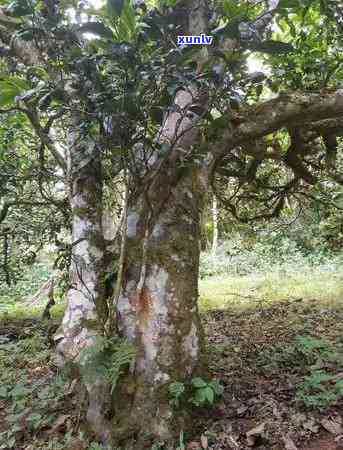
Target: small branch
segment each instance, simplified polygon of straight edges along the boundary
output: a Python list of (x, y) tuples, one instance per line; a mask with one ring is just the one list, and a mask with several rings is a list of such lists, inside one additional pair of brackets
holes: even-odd
[(8, 236), (6, 232), (4, 235), (3, 254), (4, 252), (3, 268), (5, 275), (5, 279), (7, 286), (11, 286), (11, 281), (9, 265), (8, 257), (9, 249), (8, 240)]
[(65, 160), (56, 147), (49, 135), (41, 125), (38, 116), (36, 112), (31, 110), (24, 110), (32, 125), (36, 133), (40, 139), (42, 143), (46, 146), (55, 159), (58, 164), (62, 169), (65, 174), (67, 173), (67, 165)]
[(51, 318), (50, 309), (55, 305), (54, 294), (54, 279), (53, 277), (50, 281), (49, 279), (49, 287), (47, 295), (48, 297), (48, 301), (47, 305), (46, 305), (42, 315), (42, 320), (46, 319), (50, 320)]
[(268, 5), (266, 9), (253, 23), (254, 26), (259, 33), (261, 33), (265, 31), (265, 30), (271, 22), (276, 12), (280, 2), (280, 0), (268, 0)]
[[(114, 318), (117, 310), (117, 306), (119, 298), (121, 291), (123, 276), (126, 251), (127, 233), (126, 234), (127, 224), (128, 207), (129, 189), (127, 177), (128, 176), (124, 176), (125, 182), (125, 187), (123, 203), (122, 225), (121, 229), (122, 229), (121, 245), (120, 252), (118, 274), (116, 282), (115, 290), (114, 295), (112, 299), (110, 299), (109, 306), (108, 322), (106, 325), (106, 329), (108, 336), (112, 336), (114, 327)], [(118, 319), (115, 324), (118, 325)]]

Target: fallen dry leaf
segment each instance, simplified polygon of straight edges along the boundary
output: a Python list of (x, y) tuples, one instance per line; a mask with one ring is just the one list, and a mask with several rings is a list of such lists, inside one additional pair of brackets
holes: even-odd
[(191, 441), (193, 442), (189, 442), (187, 446), (187, 450), (201, 450), (201, 445), (200, 443), (196, 441)]
[(65, 448), (65, 450), (85, 450), (87, 446), (87, 444), (83, 441), (77, 438), (73, 438), (67, 445)]
[(54, 434), (59, 428), (65, 424), (66, 420), (70, 418), (70, 415), (60, 415), (56, 420), (52, 426), (47, 432), (49, 434)]
[(244, 414), (249, 408), (248, 406), (244, 406), (244, 405), (240, 407), (237, 410), (237, 414), (240, 415)]
[(284, 442), (285, 448), (285, 450), (298, 450), (297, 446), (295, 444), (292, 439), (288, 436), (282, 438)]
[(343, 428), (341, 422), (341, 418), (336, 417), (334, 418), (330, 418), (329, 417), (322, 419), (320, 422), (324, 429), (325, 429), (332, 434), (337, 435), (343, 434)]
[(277, 408), (279, 407), (275, 406), (273, 408), (273, 415), (278, 418), (280, 419), (282, 416), (282, 412)]
[(305, 415), (300, 413), (297, 413), (291, 416), (292, 421), (298, 425), (299, 425), (306, 421), (306, 417)]
[(319, 426), (315, 421), (313, 418), (310, 419), (302, 423), (302, 427), (305, 429), (310, 431), (314, 433), (318, 433), (319, 431)]
[(249, 430), (246, 434), (247, 436), (262, 435), (264, 431), (265, 425), (265, 423), (263, 423)]
[(250, 446), (254, 446), (257, 437), (262, 435), (264, 433), (265, 423), (263, 423), (253, 428), (246, 433), (247, 441), (248, 445)]
[(205, 435), (201, 435), (201, 444), (203, 449), (206, 450), (208, 449), (208, 439)]

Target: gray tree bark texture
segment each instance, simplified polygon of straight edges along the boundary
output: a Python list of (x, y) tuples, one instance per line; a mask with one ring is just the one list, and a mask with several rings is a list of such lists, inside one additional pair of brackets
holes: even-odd
[[(70, 277), (70, 284), (67, 294), (67, 306), (61, 326), (55, 336), (57, 342), (56, 353), (56, 363), (62, 367), (66, 362), (72, 362), (76, 367), (82, 365), (82, 353), (84, 349), (92, 345), (96, 336), (102, 336), (104, 324), (107, 318), (107, 305), (105, 295), (104, 275), (105, 265), (104, 258), (105, 254), (104, 237), (102, 226), (102, 177), (100, 155), (98, 150), (91, 139), (83, 135), (78, 118), (74, 118), (70, 129), (68, 163), (69, 196), (72, 212), (72, 239)], [(105, 417), (110, 403), (109, 386), (104, 379), (100, 378), (93, 383), (86, 383), (86, 389), (88, 393), (88, 402), (87, 419), (93, 432), (104, 441), (108, 440), (110, 432), (109, 424)]]
[(135, 367), (131, 409), (128, 415), (118, 412), (122, 419), (118, 424), (124, 431), (129, 427), (139, 430), (149, 430), (149, 434), (158, 439), (170, 439), (176, 430), (175, 414), (168, 402), (168, 385), (174, 381), (183, 381), (190, 378), (199, 369), (202, 335), (197, 303), (198, 297), (199, 242), (200, 234), (200, 214), (202, 206), (203, 187), (196, 173), (187, 176), (170, 189), (162, 211), (158, 212), (141, 197), (129, 208), (127, 231), (127, 253), (124, 269), (122, 290), (117, 306), (121, 333), (136, 345), (138, 353)]

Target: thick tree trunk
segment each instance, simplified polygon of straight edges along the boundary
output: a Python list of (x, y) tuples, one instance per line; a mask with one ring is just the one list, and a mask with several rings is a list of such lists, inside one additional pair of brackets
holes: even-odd
[[(182, 415), (171, 408), (168, 393), (168, 386), (175, 381), (188, 381), (199, 370), (202, 336), (197, 304), (200, 231), (200, 217), (206, 181), (199, 175), (200, 171), (180, 164), (185, 155), (192, 151), (198, 140), (197, 122), (207, 100), (199, 97), (196, 85), (176, 92), (175, 107), (168, 115), (159, 135), (159, 142), (169, 144), (166, 154), (151, 158), (143, 168), (144, 188), (137, 186), (129, 200), (126, 224), (125, 254), (121, 289), (117, 303), (117, 323), (120, 334), (136, 345), (137, 353), (134, 370), (123, 382), (119, 383), (111, 401), (110, 389), (105, 380), (100, 378), (91, 385), (87, 385), (89, 404), (87, 419), (96, 435), (105, 442), (133, 439), (132, 449), (141, 450), (156, 439), (170, 441), (175, 432), (184, 426), (175, 420)], [(92, 344), (93, 337), (102, 332), (96, 324), (104, 325), (106, 316), (102, 308), (105, 302), (102, 278), (104, 267), (103, 231), (101, 227), (101, 185), (100, 163), (95, 150), (88, 141), (85, 148), (79, 148), (84, 139), (74, 131), (71, 156), (73, 228), (73, 266), (71, 272), (73, 284), (68, 294), (68, 305), (63, 324), (63, 338), (57, 349), (69, 359), (77, 359), (82, 349)], [(79, 154), (92, 156), (80, 165)], [(111, 402), (111, 427), (106, 419)], [(79, 272), (79, 266), (83, 267), (82, 278)]]
[(144, 437), (163, 440), (169, 439), (181, 424), (177, 425), (174, 412), (169, 405), (168, 392), (168, 385), (175, 381), (189, 380), (200, 367), (200, 355), (202, 336), (197, 303), (198, 297), (198, 277), (200, 230), (200, 215), (202, 207), (203, 187), (197, 174), (189, 173), (172, 186), (162, 182), (163, 176), (159, 185), (154, 187), (156, 195), (164, 197), (163, 208), (157, 209), (161, 202), (147, 201), (148, 195), (140, 197), (129, 206), (127, 225), (127, 250), (123, 276), (123, 285), (117, 308), (120, 332), (136, 345), (138, 353), (131, 385), (131, 401), (124, 404), (119, 404), (115, 412), (117, 421), (114, 431), (123, 436), (134, 433), (139, 436), (138, 442), (134, 448), (142, 448)]
[[(102, 336), (104, 324), (107, 318), (107, 305), (105, 296), (104, 271), (104, 240), (102, 226), (102, 182), (101, 165), (99, 152), (91, 139), (84, 136), (79, 121), (75, 119), (70, 133), (69, 152), (69, 164), (68, 171), (70, 190), (69, 196), (72, 210), (72, 245), (71, 252), (70, 285), (67, 294), (67, 305), (62, 324), (54, 338), (58, 342), (56, 352), (58, 364), (62, 365), (66, 362), (73, 362), (79, 369), (82, 364), (82, 351), (87, 347), (91, 346), (97, 336)], [(100, 379), (86, 385), (89, 402), (87, 418), (92, 429), (101, 439), (106, 440), (109, 434), (109, 427), (107, 422), (104, 418), (110, 401), (109, 389), (104, 380)]]

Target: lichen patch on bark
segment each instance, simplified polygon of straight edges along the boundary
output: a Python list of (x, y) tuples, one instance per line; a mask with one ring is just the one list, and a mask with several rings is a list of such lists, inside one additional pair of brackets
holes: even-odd
[(127, 231), (126, 229), (127, 237), (129, 238), (133, 238), (136, 236), (137, 232), (137, 225), (139, 220), (139, 216), (137, 212), (133, 211), (130, 211), (127, 218)]
[(190, 354), (191, 358), (196, 358), (199, 353), (199, 339), (198, 330), (193, 321), (191, 327), (191, 328), (188, 334), (185, 336), (183, 344), (185, 354)]

